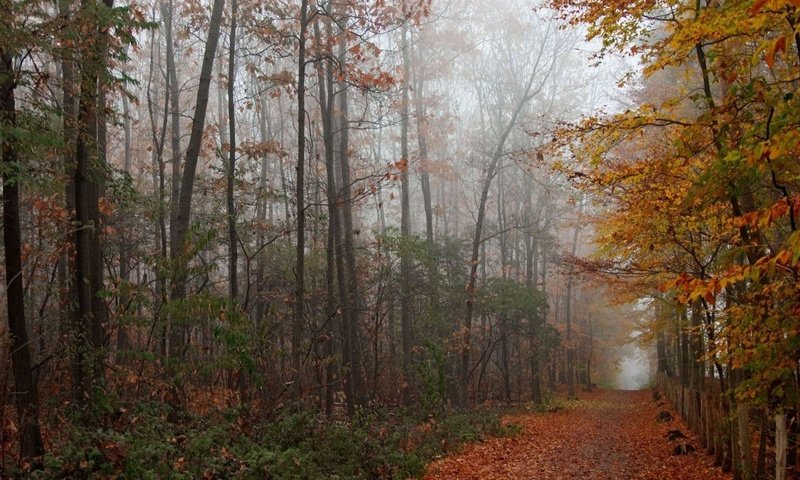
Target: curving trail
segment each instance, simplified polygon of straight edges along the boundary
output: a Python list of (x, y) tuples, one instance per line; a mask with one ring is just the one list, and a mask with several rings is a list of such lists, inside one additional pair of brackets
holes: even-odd
[[(505, 421), (522, 425), (523, 431), (514, 438), (491, 439), (479, 444), (467, 446), (461, 453), (435, 461), (428, 468), (425, 480), (513, 479), (562, 480), (572, 479), (601, 480), (649, 479), (656, 480), (679, 479), (727, 480), (733, 478), (712, 465), (712, 460), (699, 445), (679, 419), (664, 424), (654, 421), (660, 409), (652, 399), (649, 391), (623, 391), (599, 390), (593, 393), (579, 392), (580, 406), (559, 412), (543, 414), (527, 413), (510, 416)], [(683, 440), (693, 445), (699, 451), (686, 455), (672, 455), (675, 444), (668, 442), (666, 432), (678, 428), (690, 438)]]

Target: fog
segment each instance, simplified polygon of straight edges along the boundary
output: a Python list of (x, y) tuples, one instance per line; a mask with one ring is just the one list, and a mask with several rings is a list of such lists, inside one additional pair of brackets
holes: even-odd
[(644, 352), (640, 348), (635, 347), (632, 352), (622, 358), (618, 366), (618, 373), (616, 383), (618, 388), (626, 390), (638, 390), (646, 388), (649, 384), (651, 379), (649, 362)]

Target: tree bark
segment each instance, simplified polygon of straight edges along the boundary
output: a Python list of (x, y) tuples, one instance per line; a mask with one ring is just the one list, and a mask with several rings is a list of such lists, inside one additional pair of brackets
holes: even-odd
[(749, 407), (744, 403), (739, 401), (737, 405), (737, 430), (739, 453), (739, 461), (743, 480), (752, 480), (754, 472), (753, 467), (750, 435), (749, 426)]
[[(567, 280), (565, 306), (566, 338), (565, 338), (567, 358), (567, 369), (566, 373), (567, 377), (568, 395), (569, 398), (575, 398), (575, 368), (574, 361), (575, 349), (572, 343), (572, 321), (573, 311), (572, 313), (574, 274), (574, 267), (570, 266), (567, 276)], [(577, 241), (579, 232), (579, 228), (577, 225), (574, 229), (571, 250), (571, 254), (574, 258), (577, 250)]]
[[(17, 157), (16, 141), (11, 134), (16, 127), (16, 107), (15, 96), (16, 84), (12, 53), (0, 46), (0, 132), (8, 132), (0, 137), (2, 144), (3, 224), (3, 235), (6, 297), (11, 358), (14, 382), (14, 398), (19, 428), (20, 455), (23, 460), (39, 456), (44, 453), (39, 420), (39, 398), (32, 370), (31, 353), (25, 313), (22, 259), (22, 237), (20, 211), (19, 182), (22, 170)], [(11, 6), (1, 4), (4, 11), (11, 11)]]
[(775, 467), (776, 469), (775, 480), (785, 480), (786, 476), (786, 461), (788, 442), (788, 434), (785, 414), (781, 412), (774, 415), (775, 423)]
[[(128, 242), (123, 239), (119, 242), (120, 254), (120, 263), (119, 267), (121, 284), (119, 299), (117, 331), (117, 340), (116, 349), (118, 362), (124, 360), (124, 352), (128, 350), (130, 346), (127, 326), (125, 323), (125, 315), (130, 299), (130, 255)], [(128, 97), (123, 93), (122, 97), (123, 109), (123, 115), (124, 151), (123, 170), (126, 175), (130, 175), (132, 159), (131, 144), (132, 140), (131, 123), (131, 114)]]
[(236, 224), (236, 216), (234, 195), (236, 172), (236, 136), (235, 103), (234, 93), (235, 89), (235, 51), (238, 8), (238, 0), (231, 0), (231, 20), (229, 42), (228, 83), (227, 87), (228, 105), (229, 139), (229, 158), (227, 171), (226, 196), (226, 203), (228, 219), (229, 298), (232, 306), (237, 302), (238, 294), (238, 254)]
[[(80, 73), (80, 89), (78, 113), (78, 131), (75, 150), (74, 179), (75, 217), (76, 223), (75, 236), (75, 282), (78, 300), (78, 306), (76, 322), (76, 342), (79, 369), (75, 380), (77, 401), (84, 403), (92, 400), (94, 389), (102, 384), (104, 375), (103, 368), (103, 350), (105, 338), (106, 305), (99, 293), (104, 289), (101, 238), (101, 217), (99, 207), (99, 200), (106, 174), (104, 155), (99, 153), (98, 130), (98, 97), (102, 97), (97, 86), (105, 67), (107, 48), (104, 29), (97, 21), (98, 16), (94, 9), (99, 7), (94, 0), (83, 0), (81, 7), (94, 21), (89, 28), (96, 43), (91, 46)], [(106, 0), (105, 8), (112, 8), (112, 0)]]
[(171, 166), (170, 209), (170, 236), (169, 240), (171, 256), (175, 258), (179, 250), (181, 239), (178, 235), (178, 225), (177, 218), (181, 187), (181, 158), (180, 89), (175, 61), (175, 56), (173, 28), (174, 6), (172, 0), (161, 4), (162, 12), (164, 19), (164, 30), (166, 49), (167, 85), (170, 110), (170, 132)]
[(305, 121), (306, 117), (305, 102), (306, 50), (306, 41), (308, 6), (308, 0), (302, 0), (300, 14), (299, 52), (297, 86), (298, 118), (298, 152), (296, 168), (296, 226), (296, 259), (295, 272), (296, 278), (295, 293), (294, 316), (292, 327), (291, 349), (293, 378), (293, 390), (295, 400), (299, 400), (302, 393), (301, 379), (302, 357), (302, 340), (304, 316), (304, 299), (305, 287), (304, 283), (305, 227), (305, 194), (304, 190), (305, 158)]
[[(197, 165), (201, 149), (214, 59), (219, 38), (224, 0), (214, 0), (209, 25), (209, 31), (203, 58), (190, 138), (187, 148), (177, 204), (173, 203), (174, 226), (172, 232), (172, 249), (173, 271), (171, 299), (179, 303), (186, 298), (187, 269), (191, 252), (190, 238), (188, 234), (191, 217), (192, 197)], [(185, 325), (177, 323), (173, 316), (170, 326), (169, 351), (170, 355), (181, 359), (186, 342), (185, 335)]]
[(401, 386), (401, 401), (404, 406), (411, 406), (412, 366), (412, 347), (411, 265), (409, 246), (411, 239), (409, 187), (409, 174), (410, 162), (408, 148), (409, 98), (409, 75), (408, 28), (405, 22), (402, 27), (402, 59), (403, 77), (401, 91), (401, 154), (400, 164), (401, 168), (400, 176), (401, 184), (401, 247), (400, 270), (401, 290), (400, 294), (401, 306), (401, 331), (403, 378)]
[[(326, 291), (326, 312), (329, 323), (334, 324), (334, 319), (338, 316), (336, 294), (336, 262), (335, 257), (337, 222), (337, 196), (334, 154), (333, 110), (334, 101), (332, 68), (329, 61), (317, 63), (318, 90), (320, 103), (326, 179), (328, 227), (326, 233), (326, 269), (325, 273)], [(334, 328), (329, 328), (326, 333), (325, 352), (328, 360), (326, 366), (325, 412), (328, 417), (333, 414), (333, 405), (336, 367), (333, 360), (334, 354)], [(323, 40), (318, 17), (314, 23), (315, 35), (315, 41), (318, 48), (323, 44)], [(330, 51), (322, 50), (329, 55)], [(327, 32), (331, 30), (327, 25)]]
[(431, 304), (434, 308), (438, 307), (438, 280), (434, 248), (434, 236), (433, 213), (430, 177), (429, 171), (431, 161), (429, 157), (427, 139), (425, 109), (423, 101), (425, 80), (424, 74), (418, 71), (418, 64), (415, 63), (413, 70), (414, 84), (414, 106), (419, 152), (419, 158), (420, 178), (426, 222), (426, 235), (428, 280), (431, 287), (430, 292)]
[[(347, 84), (342, 81), (338, 97), (338, 109), (337, 113), (339, 136), (338, 155), (340, 171), (341, 188), (340, 197), (340, 229), (342, 233), (342, 252), (344, 256), (345, 278), (347, 285), (347, 298), (345, 302), (345, 307), (349, 312), (350, 319), (346, 322), (346, 327), (350, 351), (353, 393), (356, 404), (366, 406), (367, 401), (360, 345), (360, 319), (361, 313), (355, 252), (355, 244), (352, 211), (351, 177), (349, 161), (349, 146), (348, 93)], [(346, 61), (347, 52), (345, 35), (341, 35), (338, 49), (339, 64), (344, 68)]]

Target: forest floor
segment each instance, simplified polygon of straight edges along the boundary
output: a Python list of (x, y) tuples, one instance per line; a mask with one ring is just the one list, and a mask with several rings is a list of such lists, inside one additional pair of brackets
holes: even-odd
[[(596, 480), (653, 479), (703, 479), (712, 480), (733, 478), (712, 465), (712, 460), (674, 412), (675, 419), (664, 423), (657, 422), (656, 417), (664, 408), (657, 405), (649, 391), (596, 390), (591, 393), (579, 392), (580, 401), (572, 403), (572, 407), (553, 413), (524, 413), (507, 416), (503, 421), (521, 426), (521, 432), (512, 438), (491, 438), (479, 444), (467, 445), (461, 453), (437, 460), (428, 467), (424, 480), (479, 479), (537, 479), (546, 480), (577, 479)], [(696, 452), (674, 456), (675, 446), (686, 442), (695, 448)], [(667, 437), (667, 431), (678, 429), (688, 437), (670, 442)]]

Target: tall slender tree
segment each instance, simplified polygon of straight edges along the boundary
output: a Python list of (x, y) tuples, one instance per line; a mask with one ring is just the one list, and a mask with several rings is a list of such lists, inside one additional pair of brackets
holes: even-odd
[(98, 115), (98, 98), (102, 98), (99, 82), (105, 84), (108, 48), (108, 26), (101, 23), (101, 19), (107, 19), (114, 0), (106, 0), (102, 3), (92, 0), (83, 0), (81, 4), (82, 18), (87, 23), (85, 27), (90, 34), (84, 44), (86, 56), (80, 70), (80, 86), (74, 168), (75, 240), (75, 287), (77, 291), (77, 310), (75, 329), (79, 370), (75, 379), (77, 399), (82, 402), (93, 398), (95, 389), (101, 386), (104, 380), (104, 369), (103, 365), (107, 315), (105, 301), (101, 294), (104, 289), (104, 274), (100, 202), (107, 171), (105, 160), (104, 143), (100, 137), (101, 129), (99, 125), (103, 115)]
[(305, 284), (305, 211), (306, 207), (305, 192), (305, 182), (306, 110), (305, 103), (306, 85), (306, 50), (308, 23), (308, 0), (301, 0), (300, 15), (300, 27), (298, 44), (297, 103), (297, 126), (298, 136), (296, 172), (296, 249), (294, 315), (292, 325), (291, 346), (293, 389), (295, 399), (299, 400), (302, 394), (302, 340), (304, 320)]
[(408, 407), (411, 403), (412, 377), (413, 368), (412, 363), (412, 320), (411, 263), (410, 252), (407, 244), (411, 241), (411, 231), (409, 189), (409, 170), (410, 164), (408, 143), (409, 113), (409, 91), (410, 69), (408, 33), (408, 26), (406, 21), (401, 28), (402, 36), (401, 46), (402, 54), (402, 66), (403, 70), (400, 119), (401, 123), (401, 170), (400, 174), (401, 186), (401, 238), (404, 245), (401, 250), (400, 268), (401, 284), (401, 322), (403, 379), (402, 384), (402, 403)]
[[(0, 46), (0, 135), (2, 162), (3, 214), (3, 238), (7, 316), (15, 394), (14, 399), (20, 431), (20, 456), (26, 460), (41, 455), (44, 451), (39, 420), (39, 397), (32, 370), (31, 351), (25, 312), (22, 255), (22, 241), (20, 207), (20, 182), (23, 173), (20, 162), (15, 134), (17, 120), (15, 95), (17, 76), (14, 66), (15, 53), (10, 45)], [(9, 1), (2, 0), (0, 7), (4, 12), (13, 12)], [(13, 16), (3, 17), (2, 24), (13, 20)], [(3, 25), (3, 30), (10, 29), (11, 25)]]
[(228, 221), (228, 238), (229, 298), (232, 303), (236, 303), (238, 295), (238, 253), (236, 223), (236, 209), (234, 196), (236, 173), (236, 126), (235, 103), (236, 53), (236, 35), (238, 11), (238, 0), (231, 0), (230, 30), (229, 37), (229, 54), (227, 82), (229, 137), (229, 154), (226, 179), (226, 202)]
[[(172, 228), (173, 250), (172, 248), (173, 270), (171, 300), (179, 302), (186, 298), (188, 266), (192, 250), (189, 228), (191, 219), (192, 201), (197, 165), (201, 150), (214, 60), (218, 43), (225, 0), (214, 0), (209, 23), (209, 29), (202, 63), (190, 137), (185, 156), (184, 166), (181, 178), (178, 202), (173, 204), (172, 217), (175, 224)], [(173, 316), (170, 328), (169, 349), (172, 356), (181, 358), (186, 342), (185, 327)]]

